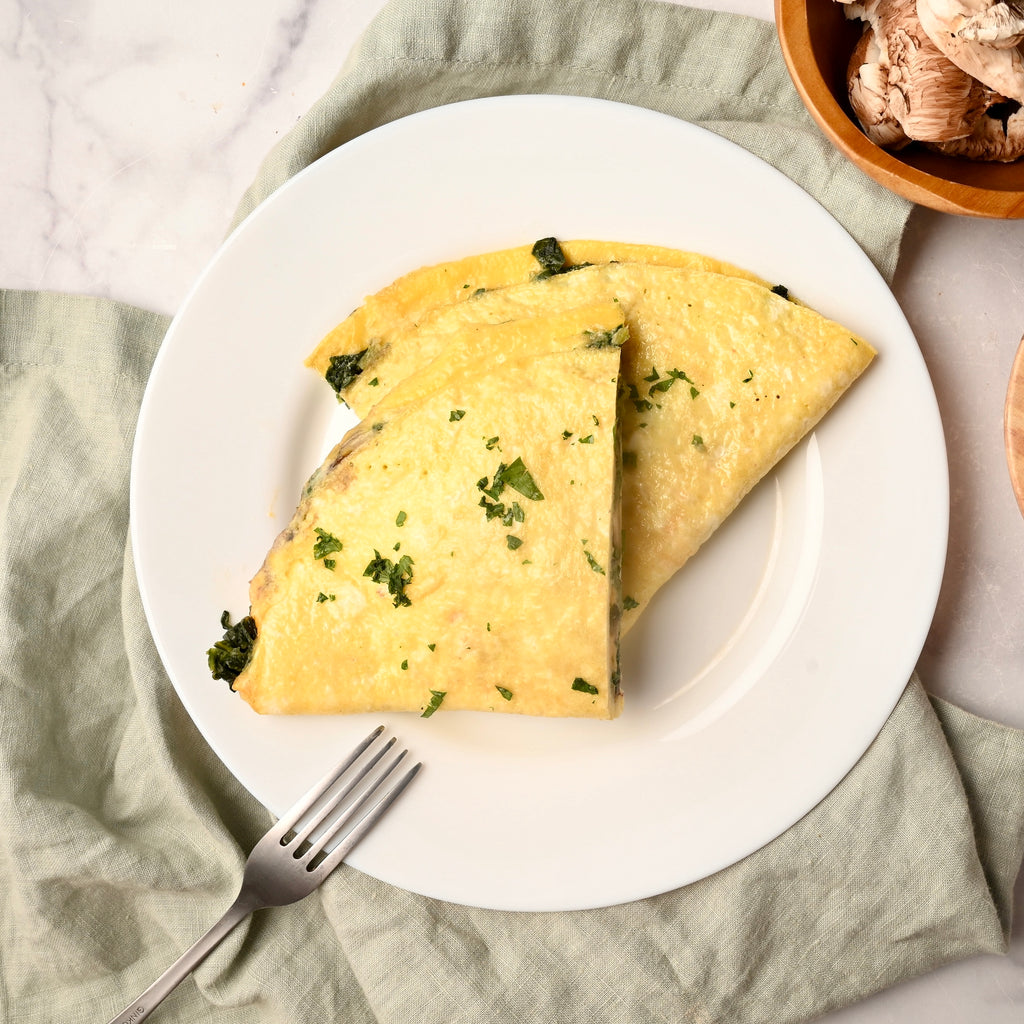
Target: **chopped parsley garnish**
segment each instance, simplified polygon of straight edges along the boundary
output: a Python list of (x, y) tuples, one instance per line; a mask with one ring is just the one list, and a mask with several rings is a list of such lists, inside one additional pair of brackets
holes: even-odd
[(431, 698), (424, 711), (422, 712), (421, 717), (428, 718), (440, 707), (446, 695), (446, 691), (430, 690)]
[(635, 384), (630, 383), (627, 387), (628, 398), (633, 404), (638, 413), (642, 413), (653, 409), (653, 403), (641, 396), (637, 387)]
[(496, 689), (502, 697), (504, 699), (507, 701), (511, 701), (513, 697), (512, 691), (500, 685), (496, 685)]
[(752, 380), (754, 375), (754, 370), (750, 369), (747, 377), (743, 378), (742, 382), (747, 383)]
[(324, 603), (329, 601), (333, 601), (337, 598), (335, 594), (325, 594), (324, 592), (320, 592), (317, 597), (316, 600), (317, 603)]
[(488, 450), (492, 450), (498, 446), (500, 440), (499, 436), (494, 436), (485, 440), (485, 446)]
[(531, 500), (543, 500), (544, 496), (522, 461), (521, 457), (517, 457), (511, 464), (500, 463), (490, 483), (486, 477), (482, 478), (477, 483), (478, 488), (491, 498), (497, 500), (507, 485)]
[[(484, 508), (487, 521), (498, 518), (505, 527), (510, 527), (515, 523), (524, 523), (526, 516), (525, 511), (518, 501), (514, 501), (509, 505), (499, 500), (506, 487), (510, 487), (532, 500), (543, 500), (543, 495), (523, 463), (521, 457), (517, 457), (511, 464), (500, 463), (491, 479), (484, 477), (477, 481), (477, 488), (483, 492), (479, 505)], [(509, 550), (515, 550), (524, 542), (519, 538), (509, 535), (505, 538)]]
[(407, 519), (407, 514), (404, 510), (400, 510), (396, 518), (395, 525), (398, 527), (402, 527)]
[(368, 386), (375, 387), (379, 385), (379, 378), (375, 377), (368, 382)]
[(783, 298), (788, 300), (791, 298), (787, 287), (781, 284), (777, 284), (771, 288), (771, 292)]
[(454, 409), (450, 411), (449, 422), (455, 422), (461, 420), (465, 416), (466, 410), (460, 409)]
[(573, 682), (571, 688), (575, 691), (595, 695), (599, 693), (598, 688), (589, 683), (581, 677), (576, 677)]
[(394, 608), (411, 605), (411, 600), (405, 593), (405, 588), (413, 578), (413, 561), (409, 555), (403, 555), (397, 563), (383, 556), (375, 548), (374, 559), (370, 561), (363, 573), (363, 577), (369, 577), (376, 583), (386, 583), (388, 591), (392, 596)]
[(524, 496), (535, 501), (543, 500), (544, 496), (522, 461), (521, 457), (517, 457), (504, 471), (501, 478), (503, 482)]
[(323, 566), (329, 570), (334, 571), (336, 567), (336, 560), (332, 558), (325, 558), (323, 561)]
[(592, 434), (586, 436), (579, 439), (579, 444), (591, 444), (595, 443), (594, 435)]
[(631, 610), (639, 607), (639, 602), (631, 596), (625, 596), (622, 603), (624, 610)]
[(361, 361), (368, 351), (365, 349), (356, 354), (336, 355), (330, 357), (330, 365), (325, 374), (326, 381), (340, 397), (341, 391), (348, 387), (363, 371)]
[(702, 436), (695, 433), (692, 438), (691, 444), (695, 447), (702, 448), (704, 447), (704, 442)]
[[(660, 393), (667, 392), (677, 380), (683, 380), (693, 385), (692, 380), (688, 377), (686, 373), (678, 369), (670, 369), (665, 376), (661, 376), (655, 368), (652, 368), (652, 374), (644, 378), (645, 381), (652, 382), (648, 392), (649, 395), (659, 392)], [(693, 387), (690, 392), (693, 393)]]
[(584, 553), (591, 569), (596, 572), (602, 575), (605, 575), (605, 571), (590, 552), (584, 546)]
[(207, 652), (209, 669), (214, 680), (226, 680), (234, 691), (234, 681), (244, 669), (250, 660), (257, 633), (255, 621), (251, 616), (245, 616), (236, 625), (231, 625), (229, 612), (225, 610), (220, 619), (220, 625), (225, 631), (222, 639), (216, 642)]
[(562, 433), (562, 438), (567, 440), (573, 436), (573, 432), (569, 430), (564, 430)]
[(404, 671), (408, 669), (408, 660), (406, 659), (401, 662), (400, 668)]
[[(317, 539), (313, 547), (313, 557), (315, 560), (326, 559), (328, 555), (343, 550), (343, 544), (337, 537), (320, 527), (315, 527), (313, 531), (317, 534)], [(334, 568), (333, 562), (327, 568)]]
[(427, 645), (428, 649), (432, 652), (434, 651), (436, 647), (436, 643), (430, 643), (428, 644)]
[(551, 276), (561, 273), (566, 269), (567, 261), (564, 253), (556, 238), (548, 237), (536, 241), (532, 248), (531, 253), (541, 266), (541, 276)]

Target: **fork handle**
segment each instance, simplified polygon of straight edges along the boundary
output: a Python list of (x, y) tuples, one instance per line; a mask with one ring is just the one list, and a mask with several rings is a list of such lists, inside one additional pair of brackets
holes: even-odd
[(258, 906), (240, 893), (234, 902), (217, 922), (173, 963), (148, 987), (119, 1013), (112, 1018), (109, 1024), (136, 1024), (147, 1019), (155, 1007), (196, 968), (236, 925), (249, 916)]

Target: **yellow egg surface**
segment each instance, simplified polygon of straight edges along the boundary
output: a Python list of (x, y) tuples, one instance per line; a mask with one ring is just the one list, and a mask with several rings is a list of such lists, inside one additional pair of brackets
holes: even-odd
[[(323, 376), (329, 372), (332, 358), (353, 359), (369, 349), (372, 358), (359, 361), (364, 368), (376, 360), (375, 352), (388, 346), (392, 333), (417, 323), (433, 309), (468, 301), (491, 289), (525, 283), (547, 272), (536, 254), (544, 242), (555, 243), (554, 238), (536, 243), (472, 256), (412, 270), (374, 294), (322, 339), (305, 362)], [(556, 243), (560, 256), (569, 267), (616, 262), (641, 263), (708, 270), (758, 280), (746, 270), (702, 254), (653, 245), (583, 239)], [(339, 389), (339, 395), (359, 413), (377, 399), (364, 389), (372, 375), (359, 374)]]
[(258, 631), (251, 659), (233, 687), (260, 713), (281, 714), (411, 711), (426, 715), (464, 709), (540, 715), (614, 718), (622, 705), (618, 681), (619, 585), (619, 462), (616, 423), (620, 348), (594, 341), (590, 317), (581, 323), (572, 348), (505, 359), (498, 365), (436, 378), (436, 386), (372, 415), (348, 433), (308, 483), (292, 521), (276, 541), (250, 587), (251, 613)]

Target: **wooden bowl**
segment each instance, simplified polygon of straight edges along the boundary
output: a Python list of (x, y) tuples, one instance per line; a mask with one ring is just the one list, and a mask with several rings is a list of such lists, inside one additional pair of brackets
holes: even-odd
[(1024, 515), (1024, 338), (1022, 338), (1012, 366), (1004, 407), (1004, 435), (1005, 449), (1011, 485), (1020, 510)]
[(942, 212), (1003, 219), (1024, 218), (1024, 159), (1008, 164), (981, 162), (939, 155), (912, 144), (900, 152), (888, 152), (868, 140), (857, 124), (847, 100), (846, 71), (848, 60), (864, 25), (846, 18), (843, 5), (832, 0), (775, 0), (776, 23), (783, 55), (796, 88), (809, 111), (831, 142), (851, 161), (879, 183), (914, 202)]

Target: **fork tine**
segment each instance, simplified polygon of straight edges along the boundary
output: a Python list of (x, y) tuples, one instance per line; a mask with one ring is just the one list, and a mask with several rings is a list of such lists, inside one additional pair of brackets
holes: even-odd
[(365, 751), (383, 732), (385, 727), (381, 725), (374, 730), (341, 762), (308, 791), (276, 824), (270, 832), (279, 839), (292, 830), (301, 819), (331, 787), (355, 762)]
[[(376, 823), (421, 769), (422, 765), (419, 761), (399, 776), (394, 775), (396, 769), (409, 752), (403, 751), (387, 771), (349, 812), (346, 817), (358, 816), (356, 822), (339, 843), (318, 861), (311, 864), (308, 870), (323, 878), (334, 869)], [(318, 845), (323, 846), (337, 835), (339, 828), (334, 828), (329, 835), (320, 840)], [(372, 797), (377, 797), (376, 802), (370, 804)]]
[[(369, 777), (381, 760), (396, 743), (396, 738), (392, 737), (379, 751), (334, 793), (330, 793), (330, 787), (325, 790), (323, 795), (330, 794), (328, 799), (320, 806), (309, 820), (305, 822), (300, 816), (299, 823), (294, 827), (295, 835), (289, 841), (288, 845), (300, 846), (309, 840), (323, 821), (337, 810), (352, 793)], [(333, 781), (340, 781), (347, 773), (343, 770)]]

